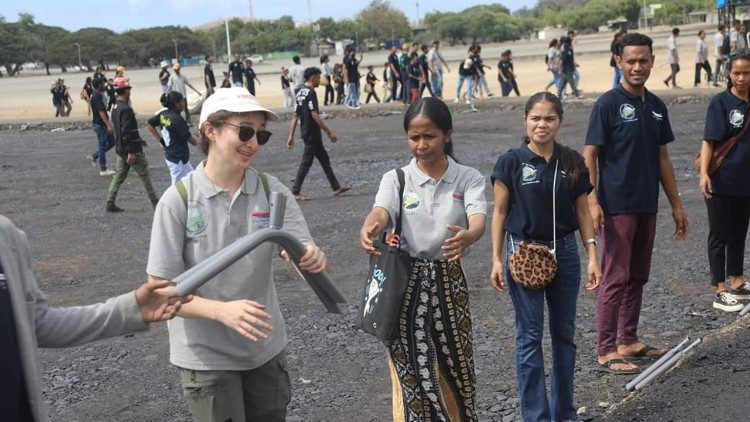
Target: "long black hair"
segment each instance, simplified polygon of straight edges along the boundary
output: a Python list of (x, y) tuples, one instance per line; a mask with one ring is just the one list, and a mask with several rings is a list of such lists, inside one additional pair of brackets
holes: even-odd
[(750, 54), (743, 52), (730, 56), (729, 62), (727, 66), (727, 90), (730, 91), (733, 85), (731, 79), (731, 72), (732, 66), (735, 61), (741, 60), (745, 60), (750, 62)]
[[(406, 109), (403, 123), (405, 132), (407, 132), (411, 121), (416, 117), (421, 115), (433, 121), (444, 134), (450, 135), (453, 129), (451, 112), (447, 105), (442, 100), (432, 97), (424, 97), (413, 103)], [(446, 141), (444, 145), (444, 154), (456, 160), (453, 154), (453, 142), (451, 137), (450, 141)]]
[(170, 91), (172, 92), (162, 94), (160, 98), (160, 102), (163, 107), (170, 109), (174, 109), (175, 105), (180, 101), (184, 100), (184, 96), (179, 92), (175, 91)]
[[(583, 158), (578, 152), (570, 148), (559, 143), (555, 139), (554, 146), (559, 150), (561, 164), (567, 176), (569, 185), (575, 185), (581, 176), (581, 170), (586, 167)], [(556, 95), (548, 92), (542, 91), (531, 96), (527, 102), (524, 109), (524, 121), (532, 108), (537, 104), (541, 102), (548, 102), (552, 104), (553, 108), (562, 123), (564, 112), (562, 102)], [(524, 134), (524, 141), (529, 144), (530, 140), (526, 134)]]

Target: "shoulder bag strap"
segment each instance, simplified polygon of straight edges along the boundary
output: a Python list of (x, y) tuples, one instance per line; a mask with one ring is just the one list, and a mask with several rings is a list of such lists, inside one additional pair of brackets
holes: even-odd
[(188, 204), (188, 194), (185, 186), (182, 179), (180, 179), (175, 183), (175, 187), (177, 190), (185, 206), (186, 208)]
[(557, 158), (556, 161), (552, 188), (553, 210), (553, 246), (551, 252), (554, 255), (556, 252), (557, 243), (556, 242), (556, 183), (558, 172), (559, 158)]
[(724, 160), (729, 152), (743, 136), (747, 133), (750, 126), (750, 108), (749, 106), (748, 111), (744, 117), (744, 123), (742, 129), (735, 135), (730, 138), (714, 149), (709, 165), (709, 174), (713, 174), (723, 163)]
[(395, 224), (394, 234), (400, 236), (402, 227), (403, 198), (404, 189), (405, 183), (405, 174), (401, 168), (397, 168), (396, 171), (399, 183), (399, 213), (397, 218)]

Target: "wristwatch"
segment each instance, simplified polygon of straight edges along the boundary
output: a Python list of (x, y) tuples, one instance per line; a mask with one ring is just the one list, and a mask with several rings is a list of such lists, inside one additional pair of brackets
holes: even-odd
[(583, 242), (587, 245), (590, 244), (593, 244), (595, 247), (598, 243), (596, 239), (592, 237), (592, 238), (587, 239)]

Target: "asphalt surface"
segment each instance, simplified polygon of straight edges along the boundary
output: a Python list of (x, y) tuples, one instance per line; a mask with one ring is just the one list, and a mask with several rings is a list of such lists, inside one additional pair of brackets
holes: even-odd
[[(671, 99), (670, 114), (677, 141), (669, 146), (677, 173), (678, 185), (692, 226), (685, 242), (674, 241), (668, 203), (662, 195), (650, 284), (646, 287), (640, 333), (645, 343), (668, 348), (688, 335), (707, 339), (677, 370), (633, 396), (623, 389), (630, 377), (600, 373), (595, 362), (595, 294), (582, 291), (579, 296), (575, 402), (585, 420), (745, 420), (750, 411), (747, 395), (747, 325), (720, 336), (718, 330), (734, 322), (736, 315), (712, 310), (705, 251), (707, 223), (691, 162), (699, 143), (705, 111), (705, 100), (682, 97)], [(326, 142), (338, 179), (353, 186), (351, 193), (334, 199), (318, 164), (314, 165), (302, 190), (314, 199), (302, 207), (314, 238), (329, 256), (331, 277), (352, 301), (344, 315), (328, 315), (310, 290), (284, 262), (275, 262), (277, 287), (291, 342), (288, 349), (293, 395), (289, 410), (289, 421), (381, 421), (390, 420), (390, 388), (383, 346), (354, 327), (354, 313), (368, 260), (358, 247), (357, 232), (373, 201), (380, 175), (409, 161), (400, 115), (384, 113), (368, 117), (332, 116), (326, 123), (341, 136), (337, 144)], [(51, 304), (63, 306), (88, 304), (132, 289), (144, 280), (152, 210), (138, 178), (131, 174), (123, 186), (117, 203), (127, 211), (113, 216), (103, 211), (109, 178), (100, 177), (83, 156), (93, 150), (96, 138), (91, 130), (70, 130), (62, 132), (8, 130), (0, 132), (0, 211), (27, 232), (35, 256), (34, 271)], [(149, 331), (65, 350), (45, 350), (41, 354), (45, 394), (53, 421), (189, 421), (174, 369), (169, 363), (166, 325), (157, 325)], [(497, 294), (488, 283), (491, 243), (486, 234), (464, 260), (473, 315), (478, 412), (482, 421), (511, 421), (519, 418), (514, 371), (514, 325), (512, 305), (506, 294)], [(516, 145), (522, 132), (521, 111), (515, 102), (500, 107), (486, 108), (471, 114), (461, 107), (454, 112), (454, 138), (457, 158), (488, 176), (499, 154)], [(286, 151), (287, 122), (270, 128), (276, 133), (257, 160), (257, 167), (291, 186), (302, 150)], [(581, 148), (591, 101), (567, 104), (560, 141)], [(153, 142), (147, 153), (156, 190), (166, 190), (170, 180), (161, 154)], [(199, 162), (200, 154), (193, 150), (193, 163)], [(545, 340), (545, 354), (549, 357), (549, 343)], [(719, 396), (733, 398), (721, 403)]]

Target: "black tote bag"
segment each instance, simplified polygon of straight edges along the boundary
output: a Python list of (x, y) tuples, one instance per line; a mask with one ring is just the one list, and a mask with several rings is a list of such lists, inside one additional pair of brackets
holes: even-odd
[[(382, 254), (378, 256), (371, 256), (369, 269), (363, 290), (358, 316), (358, 326), (364, 331), (376, 337), (387, 346), (397, 337), (399, 315), (411, 268), (410, 256), (400, 250), (400, 246), (392, 246), (385, 242), (386, 235), (384, 232), (382, 241), (375, 241), (374, 245)], [(401, 236), (401, 220), (403, 196), (405, 181), (403, 169), (396, 169), (399, 182), (399, 215), (395, 223), (393, 235)]]

